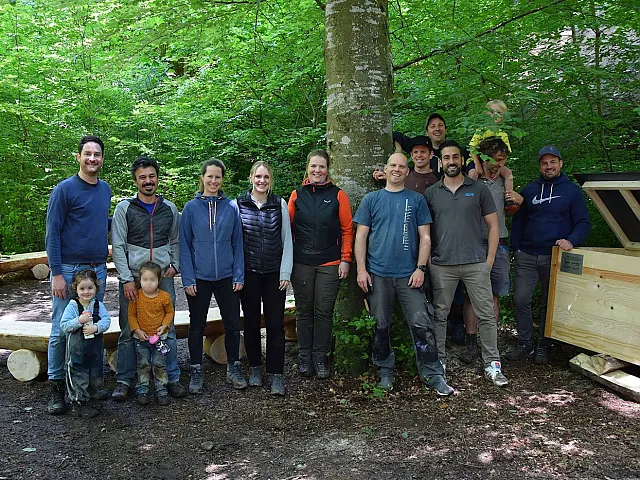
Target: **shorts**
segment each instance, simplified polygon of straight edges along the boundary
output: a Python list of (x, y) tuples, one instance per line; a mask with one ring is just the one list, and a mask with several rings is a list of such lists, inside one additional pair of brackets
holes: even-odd
[(492, 290), (494, 296), (508, 296), (510, 289), (510, 254), (507, 246), (499, 243), (496, 253), (494, 264), (490, 274)]

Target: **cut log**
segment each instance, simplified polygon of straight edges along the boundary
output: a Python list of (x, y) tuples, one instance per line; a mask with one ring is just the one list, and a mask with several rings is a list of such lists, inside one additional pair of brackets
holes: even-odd
[[(223, 333), (222, 335), (205, 337), (203, 344), (204, 352), (210, 356), (216, 363), (223, 365), (227, 365), (227, 357), (225, 347), (225, 336)], [(244, 338), (242, 334), (240, 336), (240, 344), (239, 355), (241, 359), (246, 356), (246, 352), (244, 344)]]
[[(46, 251), (42, 251), (38, 252), (32, 252), (6, 256), (0, 256), (0, 274), (4, 274), (17, 271), (29, 269), (41, 264), (48, 264), (48, 260)], [(112, 249), (110, 244), (108, 247), (108, 255), (111, 256)]]
[(40, 280), (44, 280), (48, 278), (49, 276), (50, 270), (47, 264), (38, 264), (31, 268), (30, 270), (35, 279)]
[(612, 357), (602, 354), (597, 355), (590, 356), (590, 361), (592, 366), (594, 370), (598, 375), (602, 375), (616, 370), (622, 369), (630, 365), (629, 364)]
[(633, 375), (628, 374), (621, 370), (617, 370), (600, 376), (593, 368), (590, 357), (585, 354), (580, 354), (570, 360), (570, 368), (574, 371), (581, 373), (592, 380), (605, 386), (617, 392), (622, 396), (636, 402), (640, 402), (640, 378)]
[(115, 373), (117, 370), (117, 354), (118, 356), (117, 346), (115, 347), (110, 347), (105, 349), (106, 351), (106, 359), (111, 371)]
[(290, 318), (285, 317), (284, 325), (285, 335), (285, 341), (296, 342), (298, 338), (297, 335), (296, 323), (295, 318), (295, 314)]
[(19, 381), (24, 382), (34, 380), (40, 375), (46, 373), (47, 369), (47, 354), (42, 352), (37, 352), (25, 349), (19, 349), (10, 354), (7, 361), (7, 367), (12, 376)]

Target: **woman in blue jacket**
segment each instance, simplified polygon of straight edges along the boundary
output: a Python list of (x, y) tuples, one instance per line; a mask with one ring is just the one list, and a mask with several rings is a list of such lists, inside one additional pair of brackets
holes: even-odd
[(201, 394), (203, 389), (202, 359), (203, 349), (203, 335), (212, 293), (220, 310), (225, 331), (225, 348), (227, 356), (227, 381), (237, 389), (244, 389), (247, 385), (239, 359), (240, 329), (240, 309), (238, 292), (242, 289), (244, 282), (244, 260), (241, 222), (237, 206), (228, 199), (221, 189), (225, 172), (224, 162), (213, 158), (202, 165), (199, 190), (195, 198), (187, 203), (183, 210), (180, 225), (180, 254), (181, 274), (190, 312), (190, 324), (188, 338), (191, 366), (190, 394)]

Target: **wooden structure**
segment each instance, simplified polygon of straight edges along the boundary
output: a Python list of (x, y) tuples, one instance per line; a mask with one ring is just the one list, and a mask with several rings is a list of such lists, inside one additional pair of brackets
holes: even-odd
[(570, 360), (570, 368), (607, 387), (619, 393), (625, 397), (640, 403), (640, 378), (629, 374), (621, 370), (615, 370), (602, 373), (599, 367), (601, 364), (601, 357), (596, 355), (591, 357), (582, 353)]
[[(45, 250), (40, 252), (34, 252), (4, 256), (0, 256), (0, 275), (3, 274), (29, 269), (31, 270), (35, 278), (42, 280), (42, 279), (47, 278), (49, 272), (48, 267), (48, 258)], [(108, 250), (110, 257), (112, 249), (110, 244)], [(46, 266), (46, 273), (43, 266)]]
[[(15, 350), (10, 356), (16, 355), (13, 362), (8, 362), (9, 369), (13, 376), (19, 380), (26, 381), (34, 379), (34, 375), (46, 372), (46, 355), (51, 327), (51, 323), (8, 320), (1, 320), (0, 325), (0, 349)], [(226, 363), (226, 356), (224, 352), (224, 331), (219, 308), (210, 308), (208, 314), (204, 335), (205, 353), (219, 363)], [(118, 317), (112, 317), (110, 329), (103, 334), (104, 344), (107, 354), (107, 361), (114, 372), (117, 361), (117, 344), (120, 333)], [(293, 296), (288, 296), (285, 305), (285, 338), (289, 341), (297, 340), (295, 321), (295, 304)], [(185, 311), (176, 311), (174, 321), (177, 338), (184, 338), (188, 337), (189, 321), (189, 313)], [(243, 320), (241, 316), (241, 329), (243, 325)], [(261, 325), (264, 327), (264, 318)]]
[(589, 350), (607, 355), (640, 366), (640, 172), (626, 173), (579, 174), (575, 176), (601, 213), (622, 244), (624, 248), (576, 248), (566, 252), (555, 246), (553, 251), (545, 335)]

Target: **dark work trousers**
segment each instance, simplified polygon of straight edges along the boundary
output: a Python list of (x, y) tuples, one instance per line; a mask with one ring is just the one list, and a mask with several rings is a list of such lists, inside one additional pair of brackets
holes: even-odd
[(266, 341), (266, 372), (274, 374), (283, 374), (285, 349), (284, 314), (286, 291), (279, 290), (280, 278), (279, 272), (262, 274), (249, 271), (245, 271), (245, 281), (243, 289), (240, 293), (242, 308), (244, 315), (244, 342), (250, 366), (257, 367), (261, 365), (261, 303), (263, 308), (267, 336)]
[(395, 299), (397, 298), (401, 306), (412, 337), (417, 367), (420, 377), (425, 381), (435, 375), (444, 375), (443, 364), (439, 361), (435, 337), (433, 317), (433, 309), (426, 299), (424, 294), (420, 289), (408, 287), (409, 277), (395, 278), (381, 277), (371, 273), (373, 285), (372, 290), (368, 296), (371, 313), (376, 321), (373, 340), (373, 362), (382, 376), (392, 373), (395, 366), (395, 355), (391, 346), (390, 331)]
[(191, 365), (197, 365), (202, 363), (203, 343), (203, 336), (212, 294), (213, 294), (219, 307), (225, 332), (225, 348), (229, 366), (239, 359), (240, 329), (240, 313), (239, 296), (233, 289), (232, 276), (218, 281), (209, 281), (196, 279), (196, 286), (197, 292), (195, 297), (186, 294), (190, 316), (190, 324), (188, 336), (188, 341)]
[(330, 350), (333, 316), (333, 312), (340, 284), (340, 280), (338, 276), (338, 266), (313, 266), (294, 263), (291, 280), (295, 296), (297, 329), (300, 360), (326, 363), (326, 357)]
[(551, 341), (544, 336), (546, 318), (551, 262), (551, 255), (531, 255), (519, 250), (515, 252), (514, 294), (513, 298), (518, 338), (518, 342), (530, 346), (532, 345), (533, 320), (532, 315), (532, 300), (537, 283), (541, 281), (541, 298), (539, 332), (539, 344), (548, 346)]

